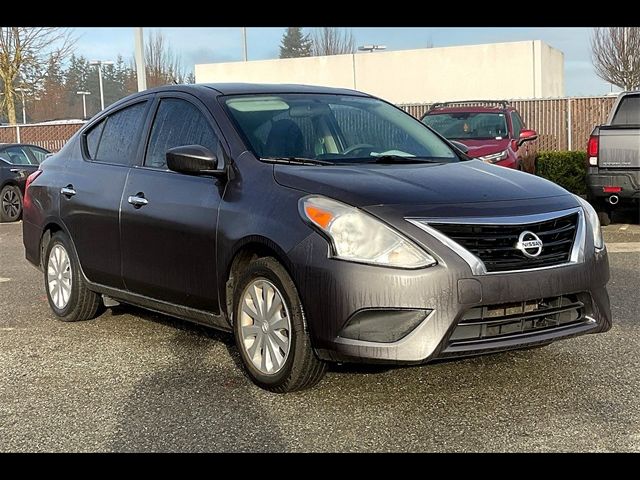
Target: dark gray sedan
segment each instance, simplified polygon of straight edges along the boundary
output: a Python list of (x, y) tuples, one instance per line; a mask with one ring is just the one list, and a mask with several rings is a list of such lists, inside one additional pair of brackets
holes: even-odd
[(37, 169), (39, 165), (50, 152), (36, 145), (24, 144), (0, 144), (0, 222), (10, 222), (18, 220), (21, 216), (23, 206), (22, 202), (26, 178)]

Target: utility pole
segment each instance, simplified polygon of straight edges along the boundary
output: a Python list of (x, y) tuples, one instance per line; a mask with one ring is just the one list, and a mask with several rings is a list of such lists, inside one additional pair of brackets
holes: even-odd
[(135, 38), (135, 55), (137, 78), (138, 90), (139, 92), (147, 89), (146, 76), (146, 71), (144, 53), (144, 45), (143, 28), (141, 27), (134, 28)]
[(246, 27), (242, 27), (243, 48), (243, 60), (246, 62), (248, 59), (247, 40), (247, 34)]

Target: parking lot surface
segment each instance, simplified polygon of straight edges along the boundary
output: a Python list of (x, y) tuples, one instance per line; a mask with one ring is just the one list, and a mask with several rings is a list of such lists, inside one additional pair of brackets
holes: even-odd
[(640, 451), (640, 279), (640, 226), (615, 224), (605, 228), (610, 248), (611, 280), (609, 285), (614, 321), (613, 329), (606, 334), (585, 336), (535, 349), (407, 368), (335, 366), (315, 389), (280, 396), (257, 389), (242, 373), (232, 336), (132, 307), (118, 307), (89, 322), (67, 324), (54, 320), (47, 304), (41, 274), (24, 260), (20, 224), (0, 224), (0, 451)]

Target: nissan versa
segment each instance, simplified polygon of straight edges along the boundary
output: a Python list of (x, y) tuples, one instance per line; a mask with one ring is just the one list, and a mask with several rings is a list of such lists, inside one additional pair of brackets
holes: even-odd
[(69, 322), (94, 318), (102, 308), (125, 302), (233, 332), (247, 373), (257, 385), (278, 393), (311, 387), (323, 377), (327, 363), (352, 361), (415, 364), (438, 358), (474, 355), (517, 348), (541, 346), (562, 338), (607, 331), (612, 323), (606, 284), (609, 278), (608, 259), (597, 216), (589, 204), (553, 183), (528, 174), (469, 159), (451, 143), (410, 115), (382, 100), (352, 90), (290, 85), (219, 84), (162, 87), (129, 96), (101, 112), (28, 178), (24, 203), (23, 236), (27, 259), (42, 269), (48, 301), (57, 318)]

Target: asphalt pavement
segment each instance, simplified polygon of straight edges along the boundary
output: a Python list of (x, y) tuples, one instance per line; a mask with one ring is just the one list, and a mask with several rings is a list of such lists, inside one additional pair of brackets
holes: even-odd
[(312, 390), (284, 395), (271, 394), (252, 385), (239, 368), (239, 358), (230, 335), (131, 307), (117, 307), (94, 320), (69, 325), (55, 320), (47, 305), (41, 273), (24, 260), (20, 224), (0, 224), (0, 451), (631, 451), (640, 452), (640, 226), (617, 224), (605, 228), (610, 253), (611, 277), (609, 288), (615, 326), (607, 333), (570, 339), (539, 349), (513, 352), (415, 367), (333, 366), (324, 380)]

